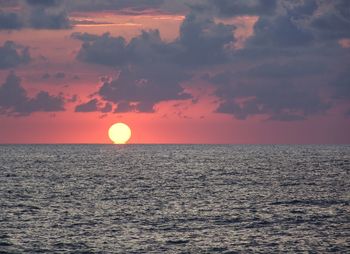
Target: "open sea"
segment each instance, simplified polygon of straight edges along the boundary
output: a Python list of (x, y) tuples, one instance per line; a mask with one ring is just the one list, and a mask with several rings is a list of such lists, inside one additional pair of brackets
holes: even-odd
[(350, 145), (146, 145), (0, 145), (0, 253), (284, 253), (288, 252), (317, 253), (350, 253)]

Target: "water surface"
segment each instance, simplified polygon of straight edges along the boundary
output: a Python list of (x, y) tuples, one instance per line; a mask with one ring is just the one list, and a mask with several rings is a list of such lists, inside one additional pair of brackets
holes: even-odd
[(314, 252), (348, 252), (350, 247), (350, 146), (228, 145), (127, 145), (123, 146), (107, 145), (1, 145), (0, 150), (0, 253), (146, 253), (219, 253), (258, 252), (262, 253), (307, 251)]

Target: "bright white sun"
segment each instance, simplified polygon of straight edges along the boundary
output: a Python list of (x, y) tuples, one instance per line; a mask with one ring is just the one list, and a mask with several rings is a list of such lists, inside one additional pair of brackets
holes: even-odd
[(123, 144), (127, 143), (131, 136), (131, 130), (128, 125), (127, 125), (123, 123), (114, 123), (109, 129), (108, 134), (110, 139), (116, 144)]

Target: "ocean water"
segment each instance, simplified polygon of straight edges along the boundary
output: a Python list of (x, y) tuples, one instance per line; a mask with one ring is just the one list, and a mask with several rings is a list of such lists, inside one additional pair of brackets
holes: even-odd
[(243, 253), (303, 252), (308, 253), (350, 253), (350, 146), (335, 146), (242, 145), (16, 145), (0, 145), (0, 253)]

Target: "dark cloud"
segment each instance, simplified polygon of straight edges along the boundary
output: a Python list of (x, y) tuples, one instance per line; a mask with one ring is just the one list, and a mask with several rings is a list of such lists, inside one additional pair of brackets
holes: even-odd
[[(332, 83), (333, 95), (327, 94), (328, 89), (326, 85), (328, 81), (333, 79), (335, 69), (342, 69), (348, 65), (346, 58), (349, 54), (347, 49), (340, 49), (337, 39), (350, 37), (344, 31), (349, 31), (346, 16), (349, 12), (344, 1), (327, 2), (310, 0), (294, 2), (280, 1), (279, 9), (270, 15), (259, 14), (259, 19), (254, 26), (254, 33), (248, 40), (244, 48), (238, 51), (233, 50), (230, 64), (234, 67), (243, 64), (250, 66), (239, 70), (229, 70), (210, 77), (204, 75), (202, 78), (213, 84), (216, 90), (215, 94), (220, 102), (216, 112), (230, 114), (239, 119), (246, 119), (251, 116), (262, 115), (266, 120), (283, 121), (291, 121), (304, 120), (311, 116), (324, 113), (339, 100), (350, 100), (349, 77), (346, 72), (341, 75)], [(333, 21), (316, 27), (316, 21), (331, 19)], [(330, 33), (338, 33), (326, 38)], [(337, 12), (337, 18), (331, 17)], [(336, 18), (341, 19), (343, 23), (338, 22)], [(342, 5), (343, 9), (336, 6)], [(340, 15), (340, 9), (344, 11)]]
[(254, 26), (254, 36), (251, 37), (248, 42), (248, 46), (255, 47), (275, 47), (279, 48), (284, 47), (294, 47), (307, 46), (311, 43), (313, 39), (313, 35), (302, 26), (297, 24), (292, 18), (293, 17), (286, 15), (288, 16), (262, 17), (258, 20)]
[(25, 5), (20, 5), (19, 11), (15, 12), (10, 12), (0, 11), (0, 29), (7, 29), (5, 30), (16, 29), (28, 28), (39, 29), (68, 29), (72, 26), (69, 19), (68, 14), (63, 5), (64, 1), (56, 0), (27, 0)]
[(176, 50), (171, 43), (167, 43), (161, 40), (160, 34), (158, 30), (151, 30), (147, 31), (141, 31), (140, 35), (133, 38), (127, 46), (127, 57), (130, 63), (142, 65), (143, 64), (158, 64), (161, 62), (172, 62), (173, 58), (177, 51)]
[(70, 19), (69, 21), (68, 15), (65, 10), (50, 8), (42, 7), (41, 5), (37, 5), (37, 6), (31, 8), (29, 21), (30, 27), (37, 29), (67, 29), (71, 28)]
[(75, 94), (73, 95), (68, 99), (66, 100), (69, 102), (76, 102), (78, 100), (78, 96), (79, 95)]
[(34, 98), (29, 99), (29, 101), (26, 109), (23, 110), (23, 113), (25, 113), (29, 114), (35, 112), (50, 112), (63, 111), (64, 109), (64, 98), (61, 96), (53, 96), (48, 93), (48, 92), (44, 91), (40, 91)]
[[(247, 46), (250, 47), (280, 48), (289, 47), (304, 47), (324, 44), (329, 47), (329, 42), (333, 41), (335, 45), (338, 39), (350, 38), (350, 2), (346, 0), (324, 1), (309, 0), (307, 1), (280, 1), (281, 8), (272, 15), (265, 16), (262, 14), (258, 14), (260, 17), (254, 28), (254, 35), (249, 40)], [(265, 3), (265, 1), (258, 1), (261, 3)]]
[(147, 13), (163, 13), (170, 14), (168, 13), (183, 14), (188, 13), (190, 6), (196, 5), (200, 3), (203, 4), (203, 3), (207, 4), (207, 0), (144, 0), (90, 0), (65, 0), (67, 8), (71, 11), (87, 12), (106, 11), (114, 11), (119, 13), (117, 14), (136, 15), (141, 15)]
[(345, 114), (346, 116), (350, 117), (350, 108)]
[[(179, 37), (171, 42), (162, 41), (158, 30), (143, 31), (128, 42), (122, 37), (114, 37), (107, 33), (101, 36), (84, 33), (73, 33), (72, 38), (83, 41), (76, 59), (86, 62), (116, 67), (122, 70), (118, 79), (104, 81), (97, 94), (105, 101), (117, 105), (115, 112), (119, 113), (132, 111), (139, 112), (153, 112), (157, 103), (169, 100), (190, 99), (191, 95), (185, 93), (180, 84), (185, 81), (189, 81), (192, 76), (186, 74), (204, 70), (208, 71), (208, 67), (222, 68), (229, 70), (216, 75), (202, 76), (214, 86), (215, 94), (220, 102), (216, 112), (230, 114), (239, 119), (245, 119), (251, 116), (262, 115), (268, 120), (281, 121), (289, 121), (304, 120), (311, 116), (325, 113), (335, 101), (348, 99), (348, 78), (344, 75), (332, 83), (333, 95), (324, 93), (326, 81), (322, 82), (322, 77), (333, 78), (335, 66), (346, 65), (347, 51), (339, 46), (338, 39), (349, 38), (349, 1), (336, 0), (331, 2), (314, 0), (300, 1), (251, 0), (247, 1), (231, 0), (199, 0), (182, 2), (188, 9), (186, 17), (180, 27)], [(260, 17), (253, 27), (254, 33), (245, 43), (243, 49), (236, 49), (232, 46), (236, 41), (234, 34), (236, 26), (217, 22), (226, 18), (253, 14)], [(102, 10), (109, 4), (116, 4), (112, 8), (141, 10), (156, 8), (162, 9), (169, 2), (165, 0), (151, 3), (147, 6), (140, 2), (100, 2)], [(92, 2), (83, 3), (93, 6)], [(102, 108), (98, 105), (97, 112)]]
[(285, 8), (286, 15), (287, 15), (295, 19), (307, 18), (313, 16), (315, 13), (319, 8), (319, 6), (320, 2), (316, 0), (309, 0), (305, 1), (281, 1), (282, 4)]
[(43, 74), (41, 78), (45, 80), (50, 78), (52, 76), (47, 72)]
[[(114, 112), (115, 113), (120, 113), (133, 112), (137, 111), (137, 109), (136, 105), (132, 105), (131, 103), (123, 101), (122, 101), (120, 102), (119, 102), (117, 107)], [(151, 112), (153, 111), (152, 109)]]
[(316, 34), (322, 39), (327, 39), (325, 40), (331, 39), (336, 40), (344, 38), (350, 38), (350, 1), (344, 0), (336, 0), (331, 2), (321, 2), (321, 6), (323, 7), (318, 15), (313, 15), (311, 23), (311, 27), (315, 29)]
[(244, 15), (271, 15), (275, 12), (277, 5), (277, 0), (250, 0), (246, 1), (236, 0), (208, 0), (208, 3), (215, 8), (219, 16), (230, 17)]
[(180, 83), (190, 77), (177, 69), (176, 65), (175, 67), (160, 65), (159, 66), (139, 67), (135, 67), (132, 69), (124, 68), (117, 79), (104, 82), (98, 92), (99, 95), (105, 100), (109, 102), (118, 104), (117, 112), (133, 111), (144, 112), (153, 112), (155, 104), (163, 101), (174, 100), (179, 100), (190, 99), (191, 95), (185, 92)]
[(7, 30), (14, 29), (20, 29), (23, 25), (21, 20), (18, 14), (10, 12), (11, 13), (7, 13), (0, 10), (0, 30), (3, 29)]
[(107, 113), (112, 111), (112, 107), (113, 107), (111, 103), (106, 103), (104, 107), (99, 110), (103, 113)]
[(74, 1), (69, 1), (68, 6), (71, 10), (78, 11), (92, 11), (115, 10), (128, 10), (141, 11), (151, 9), (158, 9), (166, 0), (141, 0), (143, 1), (135, 0), (119, 0), (115, 1), (107, 0), (101, 0), (97, 1), (93, 0), (76, 0)]
[(191, 13), (186, 18), (180, 28), (180, 36), (176, 41), (169, 43), (162, 41), (158, 30), (142, 31), (140, 35), (131, 39), (129, 43), (122, 37), (113, 37), (108, 33), (98, 36), (85, 33), (72, 33), (72, 38), (78, 39), (84, 41), (77, 55), (78, 60), (92, 63), (113, 66), (120, 66), (128, 64), (150, 64), (164, 62), (185, 65), (204, 65), (222, 63), (228, 60), (225, 46), (235, 41), (233, 34), (234, 26), (220, 23), (216, 23), (210, 18), (204, 18), (195, 14)]
[(155, 112), (154, 108), (154, 104), (151, 102), (143, 101), (135, 103), (124, 101), (120, 101), (114, 111), (114, 113), (119, 113), (134, 112), (151, 113)]
[(217, 74), (213, 76), (211, 76), (208, 74), (207, 74), (203, 76), (202, 75), (202, 79), (206, 80), (206, 79), (210, 81), (211, 83), (216, 84), (224, 84), (222, 85), (229, 84), (231, 81), (233, 73), (229, 71), (225, 71)]
[(70, 21), (68, 12), (73, 11), (80, 11), (78, 12), (91, 11), (118, 10), (122, 12), (130, 13), (136, 15), (147, 10), (155, 10), (160, 8), (166, 0), (145, 0), (141, 1), (137, 0), (119, 0), (115, 1), (111, 0), (101, 0), (97, 1), (93, 0), (76, 0), (72, 1), (68, 0), (27, 0), (17, 1), (2, 1), (0, 6), (18, 7), (16, 12), (10, 12), (0, 11), (0, 29), (19, 29), (23, 28), (46, 29), (70, 29), (75, 23)]
[(76, 112), (93, 112), (98, 111), (98, 101), (97, 99), (93, 99), (87, 102), (76, 106), (75, 111)]
[[(84, 42), (77, 56), (78, 60), (87, 62), (91, 63), (115, 66), (124, 64), (127, 60), (126, 43), (124, 37), (113, 37), (108, 33), (106, 33), (101, 36), (97, 36), (94, 40), (92, 40), (93, 36), (89, 35), (91, 42), (87, 41)], [(80, 37), (80, 39), (86, 39), (87, 38), (86, 34), (79, 36), (75, 35), (76, 38)]]
[(0, 0), (0, 5), (2, 8), (11, 7), (16, 7), (18, 4), (19, 0)]
[(162, 41), (158, 30), (152, 30), (148, 31), (142, 31), (140, 35), (131, 39), (128, 45), (123, 37), (114, 37), (107, 33), (100, 36), (85, 33), (83, 34), (76, 33), (72, 34), (72, 37), (84, 41), (77, 55), (78, 60), (92, 63), (113, 66), (124, 66), (128, 64), (141, 64), (153, 62), (158, 63), (161, 61), (169, 61), (174, 57), (175, 51), (171, 44)]
[[(47, 80), (51, 78), (53, 78), (57, 80), (62, 80), (66, 78), (67, 77), (66, 73), (62, 72), (57, 72), (53, 74), (51, 74), (47, 72), (43, 74), (42, 73), (41, 79), (43, 80)], [(71, 78), (74, 79), (78, 79), (80, 78), (76, 75), (75, 75)]]
[[(90, 34), (85, 32), (83, 33), (79, 32), (75, 32), (71, 34), (71, 38), (83, 41), (84, 42), (91, 42), (95, 41), (99, 39), (99, 36), (98, 35)], [(105, 34), (108, 35), (109, 37), (109, 34)]]
[(350, 100), (350, 74), (348, 70), (339, 74), (336, 78), (332, 83), (331, 86), (333, 89), (333, 95), (335, 99)]
[(227, 60), (228, 52), (224, 46), (235, 41), (233, 34), (235, 26), (231, 25), (227, 25), (220, 23), (215, 23), (212, 18), (204, 17), (194, 13), (190, 13), (185, 19), (180, 28), (180, 34), (179, 39), (177, 42), (177, 46), (180, 50), (176, 57), (178, 62), (185, 64), (192, 64), (201, 65), (221, 63), (225, 62)]
[(18, 65), (25, 64), (31, 61), (31, 58), (29, 52), (29, 48), (25, 47), (25, 48), (20, 49), (21, 47), (11, 41), (7, 41), (2, 45), (4, 46), (0, 46), (0, 69), (3, 69), (17, 67)]
[[(110, 25), (115, 23), (109, 22), (99, 22), (91, 20), (85, 19), (87, 20), (72, 20), (71, 22), (72, 26), (79, 25)], [(77, 33), (79, 33), (78, 31)]]
[(285, 63), (272, 62), (274, 63), (266, 63), (250, 68), (245, 71), (239, 73), (248, 77), (257, 78), (255, 77), (264, 78), (287, 78), (300, 77), (314, 75), (319, 75), (323, 73), (326, 69), (324, 63), (314, 61), (300, 60), (291, 60)]
[(38, 6), (55, 6), (59, 5), (62, 0), (26, 0), (26, 1), (29, 5)]
[(11, 72), (8, 76), (5, 82), (0, 87), (0, 113), (11, 116), (22, 116), (29, 115), (35, 112), (51, 112), (64, 111), (64, 99), (61, 95), (57, 96), (50, 95), (47, 91), (41, 91), (37, 93), (34, 97), (29, 97), (25, 89), (21, 86), (21, 82), (20, 78)]
[(318, 90), (313, 88), (302, 85), (297, 85), (291, 82), (270, 79), (266, 81), (256, 80), (247, 82), (237, 79), (233, 76), (228, 79), (228, 72), (217, 75), (211, 78), (216, 84), (217, 88), (215, 94), (222, 101), (215, 112), (230, 114), (241, 120), (245, 119), (250, 116), (259, 115), (266, 115), (269, 120), (278, 120), (283, 121), (302, 120), (309, 116), (326, 112), (330, 107), (329, 102), (325, 102), (321, 97)]
[(57, 79), (64, 79), (66, 75), (64, 75), (66, 74), (62, 72), (58, 72), (53, 76)]
[(306, 119), (305, 116), (294, 114), (276, 114), (267, 119), (267, 120), (276, 121), (286, 121), (284, 122), (291, 121), (301, 121)]
[(72, 34), (72, 38), (78, 39), (84, 41), (77, 55), (77, 59), (81, 61), (98, 64), (113, 66), (124, 66), (128, 64), (145, 64), (174, 61), (175, 55), (177, 52), (174, 46), (161, 40), (160, 35), (158, 30), (150, 30), (148, 31), (142, 31), (140, 35), (131, 39), (129, 43), (122, 37), (114, 37), (107, 33), (100, 36), (84, 33), (76, 33)]
[(264, 63), (238, 71), (224, 71), (212, 76), (208, 74), (202, 76), (202, 79), (211, 82), (212, 84), (221, 85), (229, 84), (233, 78), (237, 80), (243, 79), (256, 81), (256, 79), (279, 80), (283, 82), (286, 80), (317, 76), (323, 74), (327, 69), (325, 64), (321, 62), (312, 61), (308, 60), (304, 60), (284, 59), (285, 62), (280, 62), (277, 60), (270, 62)]
[(75, 112), (98, 112), (107, 113), (112, 111), (112, 105), (111, 103), (107, 103), (102, 107), (101, 105), (102, 103), (98, 101), (99, 100), (95, 98), (85, 103), (80, 104), (75, 107)]

